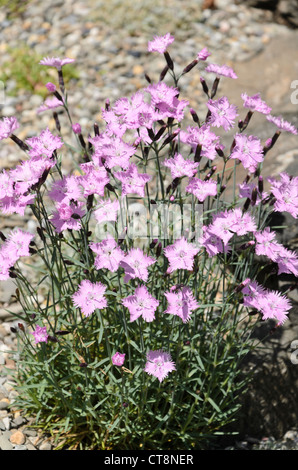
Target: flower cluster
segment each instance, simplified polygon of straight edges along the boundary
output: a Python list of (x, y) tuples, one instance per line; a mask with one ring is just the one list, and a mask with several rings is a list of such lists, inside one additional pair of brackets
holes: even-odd
[(241, 208), (237, 208), (230, 210), (226, 210), (213, 215), (213, 221), (207, 226), (203, 226), (203, 234), (200, 241), (205, 248), (210, 257), (217, 255), (219, 253), (227, 253), (230, 249), (229, 243), (233, 236), (237, 235), (240, 237), (251, 232), (255, 232), (257, 228), (256, 222), (249, 212), (242, 212)]
[(255, 281), (251, 281), (242, 289), (243, 297), (243, 303), (245, 307), (252, 308), (260, 312), (263, 320), (272, 319), (277, 320), (278, 324), (282, 324), (287, 320), (287, 316), (291, 307), (289, 300), (286, 296), (277, 291), (271, 291), (263, 287)]
[(2, 245), (0, 249), (0, 280), (5, 280), (9, 279), (11, 269), (21, 257), (25, 257), (30, 256), (30, 244), (35, 236), (29, 232), (25, 232), (19, 229), (10, 232), (5, 241)]
[[(266, 255), (278, 268), (278, 274), (284, 273), (298, 276), (298, 255), (277, 242), (275, 234), (265, 227), (261, 229), (256, 206), (260, 214), (269, 200), (275, 211), (290, 213), (293, 217), (298, 218), (298, 178), (282, 173), (279, 179), (269, 178), (270, 192), (264, 192), (262, 186), (248, 181), (252, 175), (256, 177), (266, 157), (267, 151), (281, 131), (297, 134), (297, 129), (281, 117), (271, 116), (271, 109), (258, 94), (252, 96), (242, 93), (243, 107), (248, 110), (246, 119), (239, 122), (229, 151), (222, 143), (214, 128), (222, 128), (226, 133), (235, 128), (239, 110), (226, 96), (215, 98), (220, 78), (237, 79), (237, 75), (231, 67), (212, 63), (206, 65), (204, 73), (216, 76), (210, 93), (205, 79), (201, 77), (202, 90), (208, 97), (204, 111), (205, 119), (201, 120), (193, 109), (189, 109), (189, 101), (181, 98), (172, 60), (167, 50), (175, 38), (169, 33), (164, 36), (157, 36), (148, 43), (148, 51), (163, 54), (167, 64), (157, 83), (151, 83), (129, 97), (120, 98), (112, 105), (107, 101), (101, 113), (104, 128), (101, 132), (94, 125), (94, 133), (84, 140), (81, 124), (71, 122), (72, 135), (80, 145), (80, 159), (72, 173), (66, 174), (62, 171), (58, 154), (63, 148), (62, 138), (54, 134), (47, 128), (38, 135), (22, 141), (13, 134), (19, 127), (18, 119), (5, 117), (0, 122), (0, 140), (11, 138), (25, 151), (27, 157), (15, 169), (3, 170), (0, 174), (0, 209), (5, 214), (17, 213), (24, 215), (27, 206), (40, 202), (41, 195), (40, 188), (51, 174), (51, 184), (46, 184), (47, 194), (54, 207), (50, 215), (52, 243), (55, 239), (60, 251), (63, 243), (70, 244), (79, 257), (78, 270), (71, 283), (71, 309), (77, 317), (79, 308), (84, 324), (97, 318), (104, 318), (103, 329), (107, 322), (109, 309), (129, 313), (130, 323), (157, 325), (161, 319), (165, 324), (171, 314), (183, 329), (196, 315), (196, 310), (205, 308), (194, 288), (204, 284), (208, 264), (228, 253), (238, 256), (239, 243), (248, 242), (255, 255)], [(123, 216), (125, 227), (129, 222), (121, 211), (130, 199), (144, 199), (150, 206), (154, 201), (150, 192), (151, 186), (156, 185), (156, 200), (168, 203), (168, 192), (163, 187), (170, 178), (171, 202), (176, 189), (179, 202), (188, 199), (203, 208), (204, 222), (199, 243), (195, 243), (184, 234), (164, 245), (160, 242), (147, 249), (134, 245), (130, 240), (120, 245), (120, 232), (99, 241), (91, 237), (88, 227), (89, 220), (98, 224), (117, 221)], [(263, 320), (274, 318), (281, 324), (285, 321), (290, 309), (290, 301), (277, 291), (269, 291), (249, 278), (242, 290), (244, 307), (256, 309), (261, 312)], [(17, 230), (9, 235), (0, 249), (0, 280), (7, 279), (19, 257), (30, 255), (29, 247), (34, 235)], [(57, 68), (61, 95), (53, 83), (47, 83), (46, 88), (53, 95), (46, 99), (38, 113), (61, 106), (68, 111), (65, 95), (62, 68), (74, 60), (69, 58), (45, 57), (39, 64)], [(240, 164), (249, 173), (248, 177), (239, 187), (240, 204), (223, 202), (220, 198), (225, 187), (222, 183), (227, 161)], [(161, 348), (147, 352), (144, 370), (162, 382), (176, 367), (169, 352)], [(277, 127), (276, 135), (266, 147), (259, 137), (243, 133), (254, 112), (259, 112)], [(210, 54), (204, 47), (183, 71), (182, 76), (196, 66), (200, 67)], [(36, 343), (48, 341), (47, 329), (37, 324), (33, 333)], [(110, 357), (113, 365), (122, 366), (125, 360), (125, 353), (117, 352)], [(196, 124), (183, 128), (183, 119), (188, 111)], [(169, 72), (174, 79), (174, 87), (166, 84), (163, 77)], [(224, 170), (215, 174), (217, 166), (212, 162), (217, 159), (224, 163)], [(183, 179), (185, 183), (185, 195), (177, 189)], [(155, 159), (156, 174), (152, 177), (150, 164)], [(252, 206), (249, 211), (247, 203), (241, 204), (244, 197)], [(127, 335), (126, 318), (124, 328)]]

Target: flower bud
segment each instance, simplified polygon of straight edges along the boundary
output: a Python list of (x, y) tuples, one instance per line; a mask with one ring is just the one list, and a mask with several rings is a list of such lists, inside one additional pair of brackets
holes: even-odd
[(162, 71), (160, 75), (160, 76), (159, 80), (162, 81), (163, 81), (163, 80), (165, 77), (169, 69), (168, 65), (166, 65)]
[(209, 89), (205, 80), (203, 77), (200, 77), (200, 81), (204, 92), (209, 98)]
[(94, 132), (95, 136), (99, 136), (99, 128), (97, 123), (94, 123)]
[(260, 193), (261, 194), (262, 194), (264, 189), (263, 178), (262, 176), (259, 176), (258, 185), (258, 189)]
[(200, 124), (199, 118), (196, 112), (191, 107), (190, 112), (191, 114), (194, 122)]
[(257, 188), (253, 188), (251, 196), (251, 204), (253, 207), (256, 203), (257, 197)]
[(199, 143), (196, 147), (195, 155), (194, 158), (194, 162), (198, 163), (200, 162), (202, 157), (201, 155), (202, 145), (200, 144)]
[(160, 241), (157, 247), (156, 254), (157, 259), (161, 254), (162, 250), (162, 244)]
[(216, 77), (213, 83), (213, 86), (212, 86), (210, 98), (213, 99), (213, 98), (216, 94), (218, 86), (220, 79), (219, 77)]
[(54, 111), (53, 114), (53, 119), (54, 117), (56, 127), (59, 133), (61, 131), (61, 127), (58, 115), (58, 113)]
[(250, 282), (250, 278), (246, 278), (244, 281), (235, 288), (235, 292), (239, 292), (242, 291), (243, 288), (247, 286), (246, 285)]
[(56, 87), (53, 83), (49, 82), (46, 84), (46, 88), (47, 88), (49, 92), (54, 92), (56, 91)]
[(174, 68), (174, 64), (171, 58), (169, 53), (168, 52), (167, 50), (165, 53), (164, 51), (164, 56), (166, 60), (167, 64), (170, 70), (171, 69), (173, 72)]
[(197, 65), (198, 61), (196, 58), (195, 60), (194, 60), (184, 68), (182, 74), (186, 74), (187, 73), (191, 70)]
[(76, 123), (72, 125), (72, 129), (75, 134), (81, 134), (81, 127), (79, 123)]
[(1, 237), (2, 241), (6, 241), (6, 236), (2, 233), (4, 232), (0, 231), (0, 239)]

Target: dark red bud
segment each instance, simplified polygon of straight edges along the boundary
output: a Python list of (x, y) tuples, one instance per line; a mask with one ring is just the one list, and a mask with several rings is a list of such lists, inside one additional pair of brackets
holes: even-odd
[(185, 74), (189, 72), (191, 70), (198, 64), (198, 60), (196, 59), (194, 60), (184, 68), (182, 73)]
[(168, 66), (173, 72), (174, 68), (174, 64), (171, 58), (169, 53), (168, 52), (167, 50), (164, 54), (164, 56), (166, 60)]

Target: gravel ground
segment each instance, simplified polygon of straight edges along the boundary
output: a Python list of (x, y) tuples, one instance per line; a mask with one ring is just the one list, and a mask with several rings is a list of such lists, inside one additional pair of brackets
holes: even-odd
[[(218, 8), (214, 10), (201, 9), (202, 2), (195, 0), (184, 1), (181, 9), (181, 0), (147, 0), (140, 2), (133, 0), (111, 0), (107, 1), (93, 0), (53, 0), (47, 7), (43, 1), (31, 0), (21, 14), (11, 17), (11, 12), (5, 7), (0, 7), (0, 70), (12, 59), (14, 50), (24, 47), (42, 56), (65, 56), (74, 58), (79, 77), (69, 83), (69, 106), (74, 110), (74, 120), (80, 123), (86, 134), (91, 131), (94, 121), (101, 122), (100, 111), (108, 97), (112, 102), (120, 97), (129, 95), (145, 85), (144, 73), (148, 73), (156, 81), (164, 65), (164, 59), (157, 54), (148, 56), (147, 45), (154, 35), (162, 35), (170, 31), (175, 37), (175, 47), (171, 48), (178, 68), (183, 67), (192, 61), (200, 49), (207, 47), (212, 53), (212, 62), (247, 66), (275, 40), (282, 41), (292, 37), (293, 32), (284, 25), (276, 24), (271, 13), (222, 0), (216, 2)], [(0, 284), (0, 450), (53, 450), (53, 443), (37, 429), (31, 427), (32, 421), (25, 419), (20, 411), (14, 408), (15, 391), (13, 379), (9, 372), (15, 368), (18, 354), (12, 355), (8, 351), (15, 348), (15, 336), (10, 330), (16, 323), (6, 309), (20, 313), (19, 305), (13, 302), (14, 285), (10, 280)], [(6, 92), (5, 100), (0, 107), (2, 116), (16, 115), (21, 125), (18, 135), (21, 139), (37, 134), (49, 124), (50, 115), (46, 112), (37, 116), (36, 110), (43, 102), (42, 96), (17, 89), (14, 77), (10, 77), (5, 84)], [(298, 432), (290, 429), (279, 441), (271, 437), (258, 440), (251, 438), (237, 442), (227, 449), (289, 449), (298, 450)], [(22, 156), (15, 147), (9, 144), (1, 146), (1, 168), (13, 167)], [(17, 216), (0, 219), (0, 231), (16, 226), (25, 226), (27, 230), (34, 230), (34, 224), (29, 216), (21, 219)], [(191, 77), (185, 77), (183, 84), (186, 95), (191, 96), (194, 102), (201, 99), (197, 84)], [(62, 120), (62, 132), (67, 130)], [(54, 128), (54, 122), (50, 119), (50, 127)], [(8, 92), (15, 91), (14, 96), (10, 96)]]

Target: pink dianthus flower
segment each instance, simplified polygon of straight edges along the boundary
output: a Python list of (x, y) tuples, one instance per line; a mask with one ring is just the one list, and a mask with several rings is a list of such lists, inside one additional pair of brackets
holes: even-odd
[(90, 316), (96, 309), (102, 309), (107, 307), (107, 301), (104, 295), (106, 288), (106, 286), (100, 282), (93, 283), (88, 280), (84, 280), (80, 283), (78, 291), (73, 294), (72, 297), (73, 302), (76, 307), (80, 308), (83, 313), (86, 317)]
[(123, 260), (120, 262), (120, 266), (123, 267), (125, 271), (124, 282), (128, 282), (130, 279), (134, 279), (136, 278), (140, 279), (145, 282), (148, 280), (148, 267), (155, 263), (157, 261), (151, 257), (147, 255), (139, 248), (131, 248), (125, 256)]
[(125, 353), (121, 354), (120, 352), (116, 352), (112, 357), (112, 361), (113, 365), (119, 366), (120, 367), (124, 364), (125, 358)]
[(203, 202), (207, 197), (212, 196), (216, 196), (217, 194), (217, 183), (211, 179), (204, 181), (196, 177), (191, 177), (186, 188), (186, 192), (193, 194), (200, 202)]
[(58, 57), (44, 57), (39, 63), (39, 64), (49, 66), (55, 67), (57, 70), (61, 70), (64, 65), (72, 63), (76, 60), (75, 59), (67, 58), (61, 59)]
[(241, 93), (241, 97), (243, 101), (243, 106), (253, 112), (256, 111), (266, 115), (270, 113), (271, 112), (271, 108), (260, 98), (260, 93), (254, 94), (256, 95), (249, 96), (245, 93)]
[(290, 177), (287, 173), (283, 172), (280, 175), (280, 179), (279, 181), (274, 178), (268, 178), (268, 180), (271, 184), (271, 191), (275, 198), (274, 206), (274, 210), (278, 212), (289, 212), (294, 218), (298, 218), (298, 177)]
[(108, 238), (98, 243), (94, 243), (94, 242), (89, 245), (91, 249), (96, 255), (94, 263), (96, 269), (100, 269), (104, 268), (108, 269), (112, 272), (116, 272), (121, 262), (124, 258), (125, 254), (120, 248), (117, 243), (113, 238)]
[(19, 124), (16, 118), (14, 117), (4, 117), (0, 122), (0, 140), (2, 140), (10, 137), (19, 126)]
[(153, 40), (148, 42), (148, 51), (151, 52), (157, 52), (161, 54), (165, 53), (169, 45), (173, 43), (174, 39), (174, 37), (169, 33), (165, 34), (167, 35), (161, 36), (154, 36)]
[(170, 354), (161, 350), (152, 351), (152, 350), (147, 353), (147, 361), (144, 370), (146, 372), (150, 375), (152, 375), (158, 378), (159, 382), (162, 382), (168, 375), (172, 371), (176, 370), (176, 367), (172, 359)]
[(226, 65), (219, 65), (210, 63), (205, 69), (205, 71), (209, 73), (213, 73), (217, 75), (218, 76), (228, 77), (229, 78), (236, 79), (238, 78), (236, 74), (232, 68)]
[(190, 288), (186, 286), (176, 292), (175, 291), (165, 292), (166, 297), (168, 302), (168, 306), (164, 313), (166, 313), (179, 316), (182, 319), (183, 323), (189, 322), (191, 313), (199, 307), (199, 305), (194, 296)]
[(147, 290), (146, 286), (140, 286), (135, 289), (134, 294), (122, 299), (122, 302), (125, 307), (127, 307), (130, 313), (130, 321), (132, 322), (136, 320), (141, 316), (147, 322), (152, 322), (155, 318), (155, 312), (160, 302), (152, 296)]
[(173, 179), (181, 177), (186, 176), (192, 177), (196, 172), (199, 165), (199, 163), (184, 159), (182, 155), (178, 153), (176, 153), (174, 157), (169, 159), (164, 160), (163, 165), (171, 169), (171, 175)]
[(35, 344), (42, 342), (43, 342), (47, 343), (48, 339), (48, 335), (49, 336), (47, 332), (46, 327), (41, 327), (38, 325), (36, 325), (36, 327), (34, 331), (30, 333), (34, 336), (35, 342)]
[(188, 242), (184, 236), (180, 239), (175, 241), (174, 244), (168, 246), (164, 248), (164, 252), (169, 261), (169, 265), (168, 272), (170, 273), (178, 269), (182, 269), (191, 270), (193, 269), (194, 258), (197, 254), (199, 252), (199, 248), (192, 243)]
[(122, 185), (122, 196), (129, 194), (137, 194), (143, 198), (145, 194), (145, 185), (151, 180), (151, 176), (146, 173), (139, 173), (137, 165), (134, 163), (130, 163), (126, 171), (115, 172), (114, 176), (121, 181)]
[(252, 135), (248, 136), (244, 134), (236, 134), (234, 138), (235, 140), (235, 145), (229, 158), (240, 160), (244, 168), (249, 170), (251, 172), (255, 172), (258, 166), (264, 159), (263, 150), (260, 139)]
[(289, 122), (282, 118), (282, 116), (273, 116), (269, 114), (266, 117), (268, 121), (273, 123), (278, 129), (278, 130), (291, 133), (295, 135), (297, 135), (298, 132), (296, 127)]
[(212, 126), (219, 127), (223, 127), (224, 130), (227, 131), (234, 127), (234, 120), (238, 115), (236, 106), (229, 103), (227, 97), (223, 97), (216, 100), (209, 99), (207, 103), (207, 107), (211, 113), (208, 123)]

